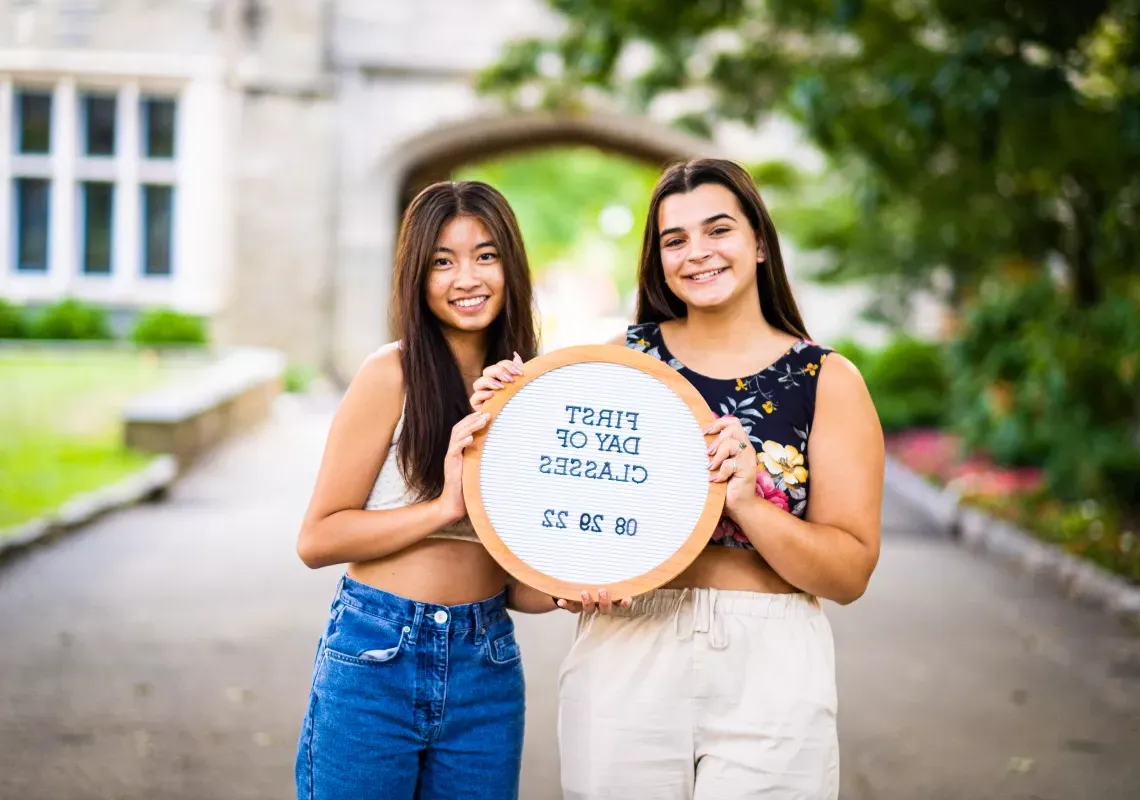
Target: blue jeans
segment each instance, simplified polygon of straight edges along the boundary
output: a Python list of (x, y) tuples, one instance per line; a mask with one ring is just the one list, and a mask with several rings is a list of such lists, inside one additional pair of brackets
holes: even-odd
[(451, 607), (420, 603), (381, 591), (344, 576), (334, 600), (327, 629), (318, 646), (308, 711), (302, 725), (295, 770), (298, 800), (510, 800), (517, 798), (523, 736), (525, 701), (521, 657), (503, 593), (478, 603)]

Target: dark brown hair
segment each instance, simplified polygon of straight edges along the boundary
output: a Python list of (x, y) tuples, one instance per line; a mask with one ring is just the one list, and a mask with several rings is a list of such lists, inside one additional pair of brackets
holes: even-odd
[(478, 219), (486, 226), (498, 251), (504, 275), (505, 295), (503, 308), (487, 329), (484, 367), (518, 353), (524, 361), (535, 357), (538, 348), (530, 270), (516, 217), (504, 196), (487, 184), (473, 181), (445, 182), (429, 185), (414, 198), (403, 216), (393, 275), (392, 327), (399, 339), (405, 394), (403, 430), (397, 443), (397, 462), (407, 485), (420, 500), (439, 496), (444, 486), (443, 462), (454, 424), (471, 412), (465, 380), (446, 339), (441, 322), (428, 307), (426, 288), (440, 235), (449, 220), (464, 216)]
[(763, 316), (770, 325), (793, 336), (808, 338), (803, 321), (787, 278), (775, 227), (752, 178), (744, 168), (733, 162), (721, 159), (698, 159), (670, 166), (658, 181), (651, 198), (643, 241), (638, 281), (637, 323), (658, 322), (686, 317), (686, 305), (666, 284), (660, 253), (659, 211), (663, 200), (670, 195), (687, 193), (704, 184), (717, 184), (732, 192), (748, 219), (764, 254), (763, 260), (757, 260), (756, 271), (759, 300)]

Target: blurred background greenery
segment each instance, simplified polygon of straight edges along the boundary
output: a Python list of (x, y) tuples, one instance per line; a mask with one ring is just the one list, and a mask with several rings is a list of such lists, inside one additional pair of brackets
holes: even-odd
[(532, 268), (540, 280), (554, 269), (587, 269), (592, 264), (611, 276), (620, 297), (627, 297), (634, 291), (643, 224), (650, 195), (660, 171), (648, 165), (588, 147), (561, 147), (533, 151), (463, 168), (456, 172), (455, 179), (485, 181), (502, 191), (518, 215)]
[[(480, 77), (481, 90), (511, 107), (542, 108), (569, 116), (599, 104), (662, 118), (695, 135), (712, 137), (720, 125), (757, 129), (773, 116), (787, 120), (819, 157), (813, 165), (770, 157), (750, 164), (785, 241), (797, 252), (800, 275), (818, 284), (869, 286), (871, 299), (863, 313), (882, 336), (830, 342), (862, 368), (897, 456), (982, 504), (1138, 580), (1140, 575), (1140, 269), (1140, 13), (1140, 0), (1089, 0), (1083, 3), (856, 0), (710, 0), (679, 5), (665, 0), (547, 0), (565, 23), (560, 38), (518, 40)], [(460, 168), (453, 177), (483, 179), (503, 190), (519, 216), (543, 304), (548, 348), (582, 338), (582, 308), (596, 324), (617, 330), (630, 315), (644, 210), (658, 167), (577, 145), (524, 151)], [(143, 348), (207, 342), (203, 321), (156, 308), (126, 326), (70, 299), (42, 310), (0, 304), (0, 339), (126, 339)], [(919, 338), (913, 328), (916, 297), (934, 297), (946, 314), (940, 337)], [(316, 375), (311, 364), (289, 370), (288, 387), (302, 391)]]
[[(834, 343), (861, 367), (898, 455), (988, 508), (1140, 581), (1140, 253), (1140, 1), (1092, 0), (1084, 3), (855, 0), (721, 0), (679, 5), (661, 0), (549, 0), (567, 22), (561, 38), (517, 41), (483, 77), (483, 88), (511, 102), (537, 97), (544, 108), (572, 112), (600, 94), (640, 112), (672, 108), (674, 125), (708, 136), (721, 123), (757, 126), (773, 112), (792, 120), (823, 156), (823, 169), (809, 171), (776, 161), (752, 168), (780, 228), (799, 250), (821, 256), (812, 278), (823, 283), (863, 282), (876, 290), (865, 314), (888, 330), (888, 345), (873, 350), (852, 341)], [(905, 324), (919, 293), (933, 293), (948, 308), (950, 324), (938, 341), (916, 341)]]

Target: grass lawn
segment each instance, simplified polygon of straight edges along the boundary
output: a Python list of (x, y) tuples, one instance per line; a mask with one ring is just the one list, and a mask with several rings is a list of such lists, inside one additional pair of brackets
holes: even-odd
[(153, 355), (124, 349), (0, 349), (0, 529), (21, 523), (56, 508), (74, 496), (116, 481), (145, 465), (150, 457), (124, 449), (119, 414), (125, 400), (196, 368), (195, 360), (165, 360)]

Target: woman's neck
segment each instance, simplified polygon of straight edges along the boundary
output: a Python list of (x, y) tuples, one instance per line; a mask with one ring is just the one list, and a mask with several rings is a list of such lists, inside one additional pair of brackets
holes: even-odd
[(474, 380), (480, 376), (484, 367), (486, 355), (486, 331), (463, 331), (447, 330), (444, 336), (459, 367), (465, 383), (470, 387)]
[(781, 335), (779, 331), (770, 325), (764, 317), (758, 299), (754, 296), (723, 307), (711, 309), (690, 308), (687, 317), (676, 322), (683, 329), (686, 342), (691, 347), (703, 349), (715, 349), (727, 341), (740, 341), (742, 338), (754, 342)]

